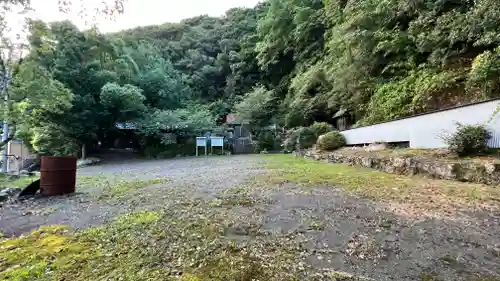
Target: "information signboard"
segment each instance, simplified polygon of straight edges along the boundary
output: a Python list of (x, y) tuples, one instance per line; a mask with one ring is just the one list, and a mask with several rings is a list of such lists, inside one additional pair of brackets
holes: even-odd
[(224, 137), (212, 136), (211, 139), (211, 154), (213, 154), (213, 148), (216, 147), (220, 147), (222, 150), (222, 154), (224, 151)]
[(207, 143), (206, 138), (204, 137), (197, 137), (196, 140), (196, 144), (198, 147), (202, 146), (200, 147), (205, 147)]
[(196, 156), (200, 155), (199, 154), (198, 149), (200, 147), (204, 147), (205, 149), (205, 155), (207, 155), (207, 141), (206, 137), (196, 137)]
[(211, 146), (214, 147), (222, 147), (224, 146), (223, 141), (224, 143), (224, 137), (212, 137), (211, 140)]

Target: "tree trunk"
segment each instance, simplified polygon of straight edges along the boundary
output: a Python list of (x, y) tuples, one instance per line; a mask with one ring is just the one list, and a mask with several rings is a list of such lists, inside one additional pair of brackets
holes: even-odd
[(86, 159), (86, 147), (84, 143), (82, 146), (81, 155), (81, 159), (84, 160)]
[[(7, 173), (8, 169), (8, 146), (6, 145), (5, 144), (3, 148), (2, 159), (2, 171), (3, 173)], [(9, 126), (7, 122), (5, 120), (3, 126), (2, 143), (8, 144), (9, 134)]]

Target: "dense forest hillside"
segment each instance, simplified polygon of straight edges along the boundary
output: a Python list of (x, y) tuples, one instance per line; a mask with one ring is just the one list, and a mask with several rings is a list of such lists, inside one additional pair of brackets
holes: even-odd
[(236, 102), (235, 98), (247, 94), (252, 86), (261, 85), (271, 91), (270, 106), (274, 110), (273, 116), (288, 126), (306, 125), (314, 121), (328, 121), (331, 116), (340, 110), (352, 112), (362, 124), (377, 122), (449, 106), (498, 96), (498, 64), (500, 32), (500, 7), (493, 1), (449, 1), (427, 0), (406, 1), (272, 0), (253, 9), (232, 9), (222, 18), (200, 17), (186, 20), (178, 24), (145, 27), (124, 31), (120, 35), (131, 41), (146, 40), (160, 47), (163, 56), (174, 64), (175, 68), (190, 77), (205, 79), (188, 82), (199, 96), (210, 102), (221, 99), (220, 103), (229, 109)]
[(316, 121), (331, 122), (334, 115), (342, 111), (350, 114), (358, 124), (369, 124), (441, 108), (500, 96), (500, 6), (493, 0), (268, 0), (252, 8), (230, 9), (222, 18), (201, 16), (174, 23), (143, 27), (111, 34), (101, 34), (97, 30), (80, 31), (70, 22), (47, 23), (32, 21), (30, 38), (31, 52), (23, 63), (13, 91), (18, 101), (13, 110), (19, 116), (29, 111), (31, 118), (22, 118), (18, 127), (19, 134), (31, 142), (37, 151), (52, 150), (47, 144), (60, 143), (70, 149), (105, 136), (117, 121), (135, 123), (140, 134), (151, 141), (160, 140), (165, 144), (164, 131), (169, 130), (190, 132), (222, 123), (226, 114), (236, 112), (257, 126), (272, 124), (293, 127), (308, 125)]

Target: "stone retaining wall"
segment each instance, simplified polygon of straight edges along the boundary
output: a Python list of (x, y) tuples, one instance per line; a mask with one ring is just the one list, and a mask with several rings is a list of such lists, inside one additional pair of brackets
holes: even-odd
[(319, 160), (334, 163), (338, 163), (375, 169), (389, 173), (409, 175), (423, 175), (438, 179), (455, 180), (465, 182), (473, 182), (494, 185), (500, 184), (500, 163), (493, 161), (453, 160), (428, 157), (410, 156), (400, 156), (394, 157), (381, 154), (367, 152), (362, 155), (354, 153), (351, 153), (347, 150), (341, 150), (333, 152), (322, 152), (314, 149), (298, 152), (297, 156), (303, 157), (307, 159)]

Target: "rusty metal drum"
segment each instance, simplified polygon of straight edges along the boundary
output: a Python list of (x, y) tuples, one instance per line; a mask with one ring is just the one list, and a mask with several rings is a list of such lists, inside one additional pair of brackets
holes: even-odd
[(70, 156), (42, 156), (41, 160), (40, 175), (40, 187), (42, 195), (51, 196), (67, 194), (75, 192), (76, 178), (77, 158)]

